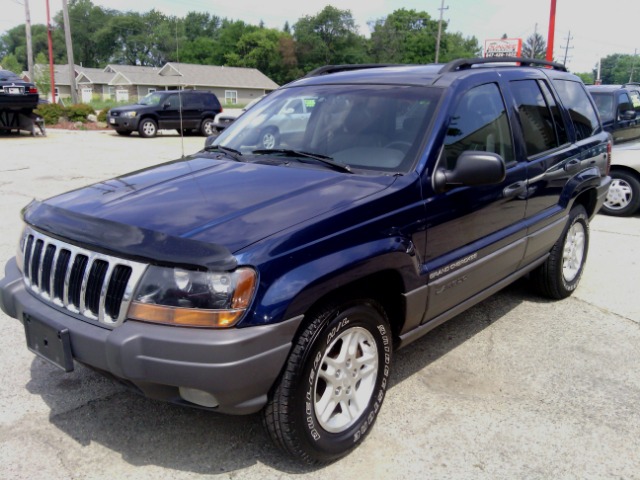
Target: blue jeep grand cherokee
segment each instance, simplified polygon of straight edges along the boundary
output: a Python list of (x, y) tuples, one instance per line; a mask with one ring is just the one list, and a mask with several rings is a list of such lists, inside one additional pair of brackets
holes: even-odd
[[(587, 256), (590, 220), (600, 208), (607, 192), (610, 144), (583, 84), (560, 65), (525, 59), (468, 59), (441, 65), (324, 67), (276, 91), (238, 119), (205, 150), (195, 155), (27, 205), (23, 212), (25, 225), (17, 256), (8, 263), (0, 286), (2, 310), (23, 322), (29, 349), (69, 372), (77, 361), (117, 378), (150, 397), (239, 415), (263, 410), (266, 427), (277, 446), (304, 461), (314, 463), (335, 460), (361, 442), (373, 425), (388, 388), (395, 351), (526, 274), (544, 295), (561, 300), (578, 286)], [(295, 98), (306, 106), (303, 115), (281, 110)]]

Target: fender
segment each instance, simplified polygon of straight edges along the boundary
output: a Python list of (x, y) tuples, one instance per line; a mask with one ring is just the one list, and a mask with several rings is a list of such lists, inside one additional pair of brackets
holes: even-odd
[(385, 272), (394, 272), (402, 285), (403, 292), (412, 290), (425, 283), (419, 273), (419, 263), (412, 242), (403, 237), (389, 237), (353, 246), (316, 259), (285, 272), (282, 276), (265, 282), (261, 280), (261, 284), (266, 286), (266, 291), (258, 292), (259, 304), (255, 306), (251, 315), (247, 316), (240, 326), (256, 325), (276, 322), (304, 313), (320, 298), (349, 284), (376, 273)]

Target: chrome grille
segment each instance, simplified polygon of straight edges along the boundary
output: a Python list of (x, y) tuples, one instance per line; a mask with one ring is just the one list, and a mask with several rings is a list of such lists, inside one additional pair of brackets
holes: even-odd
[(24, 282), (31, 290), (46, 301), (92, 320), (108, 325), (115, 326), (123, 322), (135, 288), (147, 265), (91, 251), (46, 236), (28, 227), (25, 231), (22, 252)]

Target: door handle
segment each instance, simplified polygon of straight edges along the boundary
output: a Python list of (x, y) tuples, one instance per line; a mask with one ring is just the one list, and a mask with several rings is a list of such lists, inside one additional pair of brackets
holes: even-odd
[(576, 159), (574, 159), (567, 162), (564, 167), (564, 170), (568, 172), (574, 171), (580, 167), (581, 161)]
[(508, 186), (504, 188), (503, 193), (504, 198), (511, 198), (519, 196), (525, 193), (527, 184), (525, 181), (519, 181), (515, 183)]

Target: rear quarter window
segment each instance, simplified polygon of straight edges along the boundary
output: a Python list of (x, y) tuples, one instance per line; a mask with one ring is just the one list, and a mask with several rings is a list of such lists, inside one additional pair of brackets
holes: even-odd
[(563, 104), (568, 111), (576, 133), (576, 140), (580, 140), (588, 138), (600, 130), (600, 123), (595, 109), (582, 83), (578, 81), (555, 79), (553, 83)]

